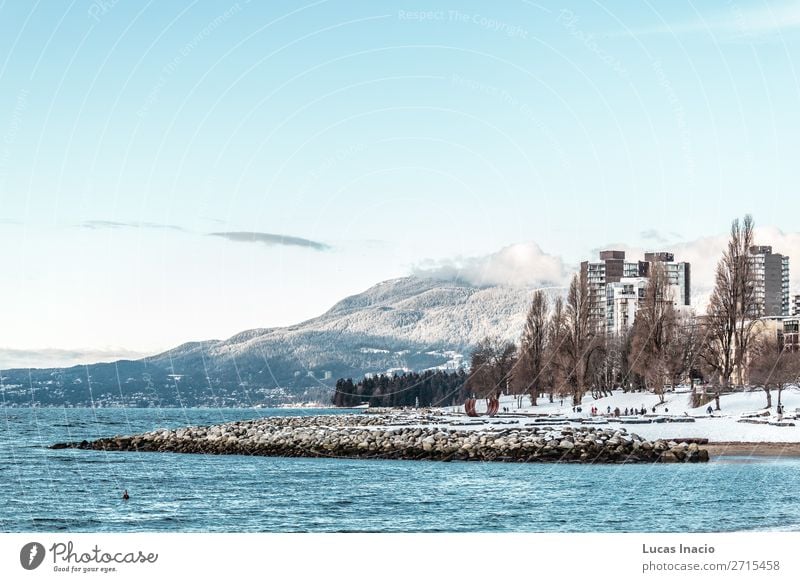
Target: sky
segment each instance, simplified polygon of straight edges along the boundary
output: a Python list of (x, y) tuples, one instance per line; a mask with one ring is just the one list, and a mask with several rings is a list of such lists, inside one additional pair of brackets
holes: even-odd
[(417, 273), (475, 273), (480, 282), (543, 284), (568, 277), (578, 263), (605, 247), (674, 251), (678, 259), (693, 260), (694, 284), (703, 291), (732, 219), (753, 213), (761, 242), (798, 257), (800, 88), (795, 61), (800, 49), (800, 2), (482, 2), (456, 1), (174, 2), (0, 0), (0, 367), (58, 365), (155, 353), (186, 341), (227, 337), (245, 329), (288, 325), (322, 313), (340, 299), (386, 279)]

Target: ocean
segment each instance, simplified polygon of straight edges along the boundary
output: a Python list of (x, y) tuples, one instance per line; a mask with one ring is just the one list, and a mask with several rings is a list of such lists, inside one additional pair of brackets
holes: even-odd
[[(800, 531), (800, 459), (726, 457), (703, 465), (608, 465), (530, 464), (279, 458), (47, 449), (53, 443), (143, 432), (159, 428), (210, 424), (275, 415), (338, 414), (339, 410), (278, 409), (28, 409), (4, 408), (0, 410), (0, 532), (567, 532), (717, 532), (763, 530)], [(120, 498), (125, 488), (132, 497), (126, 502)]]

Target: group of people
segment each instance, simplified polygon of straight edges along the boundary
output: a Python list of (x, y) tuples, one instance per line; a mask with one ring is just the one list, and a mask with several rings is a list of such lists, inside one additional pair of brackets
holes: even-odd
[[(605, 413), (602, 413), (598, 407), (593, 405), (590, 410), (591, 417), (601, 415), (618, 417), (623, 416), (640, 415), (644, 415), (647, 413), (647, 409), (643, 406), (639, 409), (633, 407), (621, 409), (617, 406), (612, 410), (611, 405), (607, 406)], [(573, 412), (581, 412), (580, 408), (573, 407)], [(655, 414), (655, 407), (653, 407), (653, 411)]]

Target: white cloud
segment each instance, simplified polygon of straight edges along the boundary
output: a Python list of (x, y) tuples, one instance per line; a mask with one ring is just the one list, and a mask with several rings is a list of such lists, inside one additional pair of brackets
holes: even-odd
[(536, 243), (528, 242), (508, 246), (495, 253), (486, 256), (461, 258), (443, 261), (428, 261), (417, 266), (413, 271), (416, 276), (441, 279), (457, 279), (477, 286), (508, 285), (526, 287), (554, 287), (566, 285), (571, 270), (566, 268), (562, 258), (545, 253)]
[[(728, 233), (716, 235), (685, 242), (668, 244), (661, 248), (645, 248), (622, 245), (612, 245), (608, 247), (626, 251), (626, 256), (631, 260), (637, 260), (642, 257), (644, 252), (662, 250), (674, 253), (676, 261), (685, 261), (691, 264), (692, 305), (700, 312), (704, 311), (713, 288), (716, 266), (724, 251), (729, 237)], [(800, 233), (785, 233), (778, 228), (770, 226), (756, 227), (754, 235), (755, 243), (759, 245), (771, 245), (774, 252), (790, 256), (790, 293), (800, 293)]]
[[(562, 257), (545, 253), (535, 242), (528, 242), (508, 246), (495, 253), (479, 257), (458, 258), (446, 261), (430, 261), (417, 266), (413, 275), (432, 278), (460, 280), (478, 286), (503, 285), (530, 287), (554, 287), (568, 285), (570, 276), (576, 271), (577, 265), (566, 263)], [(598, 251), (605, 249), (625, 250), (627, 259), (633, 261), (642, 259), (646, 251), (668, 251), (674, 253), (676, 261), (688, 261), (691, 265), (692, 305), (700, 312), (705, 311), (713, 286), (716, 267), (728, 241), (728, 232), (689, 241), (663, 244), (657, 241), (655, 246), (647, 248), (622, 244), (610, 244), (588, 251), (585, 259), (596, 260)], [(761, 245), (772, 245), (773, 251), (790, 256), (791, 294), (800, 293), (800, 232), (786, 233), (776, 227), (764, 226), (755, 228), (755, 243)]]

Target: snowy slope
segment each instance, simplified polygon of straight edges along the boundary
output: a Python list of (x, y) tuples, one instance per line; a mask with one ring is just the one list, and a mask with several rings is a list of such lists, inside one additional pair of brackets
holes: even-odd
[(496, 335), (509, 340), (518, 340), (533, 290), (508, 287), (479, 288), (467, 284), (414, 277), (408, 277), (380, 283), (362, 293), (343, 299), (322, 316), (286, 328), (256, 329), (240, 333), (226, 340), (189, 343), (149, 359), (150, 363), (165, 366), (177, 373), (200, 369), (208, 371), (209, 376), (237, 374), (241, 377), (244, 369), (252, 382), (253, 374), (282, 385), (291, 379), (310, 378), (309, 371), (319, 380), (329, 370), (333, 378), (384, 372), (391, 369), (418, 370), (433, 367), (454, 367), (465, 361), (472, 346), (487, 335)]

